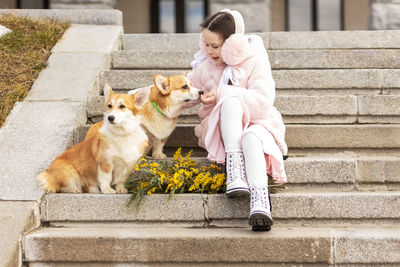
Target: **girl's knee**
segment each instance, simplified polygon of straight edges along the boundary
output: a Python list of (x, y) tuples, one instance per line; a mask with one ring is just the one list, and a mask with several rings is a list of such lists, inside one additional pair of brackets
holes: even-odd
[(245, 134), (242, 139), (242, 146), (245, 147), (261, 147), (262, 145), (262, 144), (258, 137), (254, 134), (250, 132), (250, 133)]
[(225, 99), (221, 106), (221, 113), (225, 113), (229, 114), (230, 113), (234, 113), (238, 112), (242, 113), (243, 111), (241, 104), (238, 98), (236, 97), (232, 97)]

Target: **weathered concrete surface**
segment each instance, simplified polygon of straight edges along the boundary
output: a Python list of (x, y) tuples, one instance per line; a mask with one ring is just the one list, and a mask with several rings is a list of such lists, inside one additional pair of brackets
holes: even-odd
[(0, 223), (1, 227), (0, 236), (0, 265), (8, 267), (18, 266), (22, 263), (20, 257), (20, 241), (21, 237), (25, 232), (37, 227), (40, 223), (38, 211), (38, 206), (36, 202), (32, 202), (0, 201)]
[[(339, 148), (343, 149), (358, 148), (380, 149), (381, 148), (400, 148), (400, 125), (396, 124), (388, 125), (382, 124), (352, 125), (324, 125), (312, 124), (308, 125), (304, 124), (288, 124), (286, 127), (286, 134), (285, 139), (288, 145), (289, 149), (294, 148), (312, 149), (319, 148)], [(166, 142), (166, 147), (190, 147), (194, 148), (198, 147), (198, 140), (194, 133), (194, 129), (195, 125), (191, 124), (182, 124), (177, 127)]]
[[(272, 69), (378, 69), (382, 68), (391, 69), (400, 67), (400, 51), (393, 49), (366, 49), (362, 50), (352, 49), (339, 49), (337, 50), (269, 50), (268, 53)], [(181, 69), (191, 68), (190, 64), (197, 50), (121, 50), (113, 54), (113, 69), (149, 69), (153, 68), (160, 69)]]
[(39, 187), (36, 181), (36, 176), (47, 167), (56, 156), (72, 145), (72, 135), (74, 128), (86, 122), (85, 103), (75, 102), (21, 102), (16, 106), (8, 117), (6, 123), (0, 130), (0, 168), (2, 189), (0, 191), (0, 199), (17, 200), (36, 200), (42, 195), (42, 191)]
[(119, 49), (121, 44), (121, 36), (123, 32), (123, 28), (120, 26), (110, 25), (106, 25), (99, 27), (96, 25), (71, 25), (71, 26), (64, 35), (61, 41), (60, 41), (53, 47), (52, 51), (53, 53), (60, 52), (70, 52), (89, 53), (104, 53), (111, 57), (112, 53), (111, 52)]
[[(375, 69), (318, 70), (295, 70), (273, 70), (272, 74), (276, 84), (276, 89), (284, 90), (293, 89), (301, 90), (304, 89), (315, 89), (320, 90), (329, 95), (329, 91), (341, 89), (355, 90), (367, 89), (400, 88), (400, 82), (398, 78), (400, 74), (397, 70)], [(155, 69), (149, 70), (118, 70), (106, 71), (102, 73), (101, 78), (100, 86), (104, 85), (105, 81), (109, 82), (113, 88), (121, 90), (130, 90), (136, 88), (144, 87), (152, 84), (154, 74), (160, 74), (166, 76), (180, 74), (185, 70), (181, 69), (169, 70)]]
[(128, 195), (83, 194), (46, 194), (43, 198), (41, 204), (41, 216), (43, 221), (158, 221), (162, 222), (175, 221), (204, 221), (203, 200), (202, 195), (196, 194), (182, 195), (178, 194), (171, 198), (166, 194), (154, 194), (149, 197), (146, 196), (139, 209), (136, 208), (136, 202), (133, 202), (129, 208), (127, 206), (129, 199)]
[(94, 54), (88, 53), (54, 53), (48, 61), (48, 67), (41, 72), (35, 82), (27, 96), (25, 101), (74, 101), (85, 102), (89, 95), (91, 95), (98, 87), (98, 73), (109, 67), (107, 55)]
[[(283, 116), (296, 116), (306, 119), (303, 117), (320, 115), (325, 116), (341, 116), (350, 115), (355, 116), (358, 114), (357, 107), (357, 96), (277, 96), (274, 104)], [(103, 116), (104, 108), (104, 96), (93, 96), (88, 99), (88, 117), (90, 118), (99, 116)], [(185, 117), (190, 116), (198, 117), (197, 113), (200, 106), (199, 104), (191, 108), (183, 110), (180, 116), (181, 123), (185, 123)], [(384, 111), (379, 110), (377, 113), (386, 115)], [(389, 112), (389, 115), (398, 115), (400, 112), (395, 112), (395, 114)], [(389, 96), (387, 102), (393, 103)], [(318, 123), (318, 120), (314, 120), (314, 123)], [(200, 122), (197, 117), (196, 123)], [(369, 114), (374, 115), (373, 111)]]
[[(291, 220), (295, 221), (301, 219), (354, 219), (389, 219), (400, 218), (400, 212), (397, 208), (400, 204), (400, 193), (396, 192), (392, 193), (381, 192), (365, 193), (349, 193), (336, 192), (334, 193), (281, 193), (271, 195), (271, 200), (273, 208), (272, 213), (273, 218)], [(208, 209), (208, 215), (210, 219), (223, 219), (248, 218), (250, 210), (248, 199), (229, 199), (222, 195), (208, 195), (207, 205)]]
[(334, 257), (336, 263), (347, 263), (352, 262), (368, 264), (381, 264), (400, 263), (400, 234), (398, 226), (395, 226), (391, 229), (380, 229), (378, 228), (354, 230), (355, 229), (335, 230), (333, 234), (334, 236), (333, 242), (335, 247)]
[(106, 70), (110, 68), (110, 52), (119, 48), (120, 40), (120, 36), (122, 33), (122, 27), (118, 26), (106, 25), (101, 27), (94, 25), (72, 25), (66, 32), (61, 40), (54, 46), (51, 56), (48, 61), (48, 67), (40, 73), (37, 79), (25, 100), (32, 101), (78, 101), (85, 102), (88, 96), (98, 88), (98, 74), (102, 71)]
[(364, 159), (357, 159), (357, 168), (356, 181), (363, 183), (384, 183), (382, 182), (396, 183), (400, 182), (400, 162), (399, 158), (392, 157), (382, 158), (372, 157)]
[[(203, 222), (209, 219), (222, 219), (231, 220), (248, 218), (250, 210), (248, 198), (228, 198), (223, 194), (178, 194), (168, 200), (169, 196), (165, 194), (154, 194), (145, 197), (138, 211), (133, 204), (129, 209), (125, 206), (128, 202), (130, 195), (77, 194), (46, 194), (41, 204), (41, 211), (42, 221), (57, 222), (116, 222), (120, 221), (131, 222), (137, 221), (146, 222)], [(270, 195), (273, 208), (272, 214), (275, 219), (284, 219), (295, 224), (297, 220), (306, 219), (318, 219), (333, 220), (337, 219), (354, 220), (392, 219), (398, 221), (400, 217), (400, 192), (335, 192), (317, 193), (313, 192), (299, 193), (287, 193), (283, 192)]]
[[(394, 30), (392, 31), (327, 31), (305, 32), (280, 32), (258, 33), (264, 41), (265, 48), (273, 50), (306, 49), (391, 49), (389, 48), (397, 49), (400, 42), (400, 36), (399, 31)], [(163, 34), (159, 35), (139, 34), (127, 34), (123, 36), (123, 48), (126, 50), (199, 50), (199, 34)]]
[(325, 229), (293, 228), (276, 228), (270, 232), (258, 233), (252, 232), (247, 229), (204, 229), (149, 227), (138, 228), (49, 228), (34, 232), (25, 238), (25, 258), (31, 262), (39, 261), (82, 262), (140, 262), (144, 263), (180, 262), (186, 263), (211, 262), (258, 262), (331, 263), (331, 237), (329, 231)]
[(268, 46), (269, 49), (355, 49), (360, 48), (364, 49), (387, 48), (392, 48), (397, 49), (400, 37), (399, 31), (322, 31), (314, 32), (310, 31), (308, 32), (271, 32), (270, 43)]
[(292, 148), (370, 148), (393, 148), (400, 147), (400, 125), (375, 125), (330, 125), (326, 126), (322, 125), (287, 125), (286, 139), (289, 147)]

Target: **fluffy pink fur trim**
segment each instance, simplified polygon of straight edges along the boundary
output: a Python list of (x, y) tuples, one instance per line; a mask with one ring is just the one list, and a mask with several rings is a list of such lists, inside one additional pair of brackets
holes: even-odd
[(221, 54), (222, 58), (227, 65), (231, 65), (233, 66), (238, 64), (242, 62), (248, 57), (250, 56), (250, 48), (248, 39), (245, 35), (239, 34), (233, 34), (226, 40), (225, 41), (221, 49)]

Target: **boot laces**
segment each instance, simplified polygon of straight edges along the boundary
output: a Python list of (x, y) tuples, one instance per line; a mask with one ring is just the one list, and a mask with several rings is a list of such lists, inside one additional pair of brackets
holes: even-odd
[(265, 208), (269, 213), (270, 211), (270, 202), (269, 198), (268, 187), (262, 187), (258, 188), (253, 186), (254, 187), (250, 187), (251, 193), (251, 207), (252, 209), (258, 206), (259, 207)]
[(227, 175), (229, 180), (228, 182), (230, 183), (234, 181), (239, 178), (246, 182), (244, 164), (243, 153), (241, 152), (228, 152), (227, 155)]

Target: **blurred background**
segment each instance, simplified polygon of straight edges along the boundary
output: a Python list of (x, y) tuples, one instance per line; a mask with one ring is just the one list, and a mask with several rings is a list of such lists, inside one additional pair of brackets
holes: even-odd
[(224, 8), (234, 9), (241, 12), (245, 20), (247, 32), (288, 31), (315, 31), (348, 30), (395, 29), (400, 29), (400, 0), (102, 0), (101, 0), (0, 0), (0, 9), (5, 8), (11, 9), (16, 8), (30, 9), (34, 8), (71, 9), (81, 8), (94, 9), (120, 9), (123, 13), (125, 33), (188, 33), (200, 31), (199, 23), (207, 16)]

